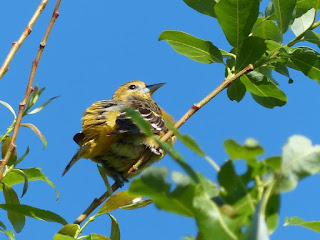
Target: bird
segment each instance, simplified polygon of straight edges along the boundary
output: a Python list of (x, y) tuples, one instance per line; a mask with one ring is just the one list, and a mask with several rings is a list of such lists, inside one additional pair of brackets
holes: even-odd
[[(154, 92), (164, 85), (163, 83), (148, 85), (141, 81), (135, 80), (126, 83), (122, 85), (115, 91), (111, 100), (103, 100), (95, 102), (83, 113), (82, 122), (82, 131), (76, 134), (73, 139), (80, 147), (64, 170), (62, 176), (81, 158), (90, 159), (95, 162), (101, 164), (105, 170), (106, 174), (114, 179), (118, 186), (122, 187), (129, 180), (123, 176), (137, 161), (143, 155), (148, 153), (147, 158), (137, 171), (130, 175), (129, 177), (139, 174), (143, 169), (164, 157), (165, 152), (160, 149), (155, 149), (156, 141), (151, 137), (146, 136), (126, 115), (126, 108), (132, 108), (139, 112), (144, 119), (150, 123), (153, 134), (160, 138), (169, 131), (164, 118), (166, 118), (173, 123), (173, 118), (162, 109), (158, 105), (151, 97)], [(175, 138), (171, 137), (168, 141), (171, 145), (174, 143)]]

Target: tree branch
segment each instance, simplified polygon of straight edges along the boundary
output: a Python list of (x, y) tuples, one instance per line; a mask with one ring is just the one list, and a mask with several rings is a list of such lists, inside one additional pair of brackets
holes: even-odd
[[(227, 88), (231, 83), (240, 77), (250, 72), (254, 69), (253, 65), (249, 64), (248, 66), (236, 74), (224, 79), (220, 85), (208, 95), (204, 98), (198, 103), (194, 104), (185, 114), (175, 125), (175, 128), (178, 128), (184, 124), (190, 117), (211, 100), (223, 90)], [(99, 198), (94, 200), (86, 210), (75, 220), (74, 224), (81, 224), (85, 220), (87, 216), (109, 197), (108, 190)], [(150, 156), (151, 152), (146, 152), (129, 170), (123, 177), (127, 177), (137, 170), (142, 163)], [(173, 136), (173, 132), (170, 130), (159, 140), (166, 141)], [(112, 186), (112, 191), (116, 191), (119, 187), (116, 182)], [(160, 146), (157, 146), (156, 149)]]
[[(23, 99), (19, 106), (19, 110), (14, 127), (14, 128), (10, 145), (6, 153), (4, 158), (0, 161), (0, 182), (2, 181), (3, 177), (3, 173), (7, 163), (13, 152), (16, 147), (15, 143), (20, 126), (21, 121), (24, 113), (25, 107), (31, 94), (33, 90), (32, 86), (35, 75), (38, 65), (40, 59), (47, 42), (48, 38), (49, 35), (52, 29), (54, 23), (59, 15), (58, 11), (59, 5), (60, 7), (61, 0), (57, 0), (56, 5), (54, 9), (53, 14), (45, 34), (43, 39), (41, 43), (36, 57), (32, 64), (32, 67), (26, 91)], [(32, 20), (36, 17), (34, 16), (33, 16)], [(44, 9), (42, 7), (42, 9), (40, 12)]]
[(31, 19), (30, 20), (25, 29), (18, 40), (19, 41), (13, 42), (12, 47), (5, 60), (3, 64), (0, 69), (0, 81), (3, 76), (8, 70), (9, 65), (15, 54), (25, 40), (32, 31), (32, 28), (35, 23), (47, 4), (48, 0), (42, 0)]

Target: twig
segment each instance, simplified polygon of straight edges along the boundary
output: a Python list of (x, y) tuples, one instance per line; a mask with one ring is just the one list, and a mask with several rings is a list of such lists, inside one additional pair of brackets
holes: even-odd
[(19, 41), (13, 42), (12, 47), (5, 60), (3, 64), (0, 69), (0, 81), (3, 76), (8, 70), (9, 65), (15, 54), (19, 48), (28, 36), (32, 31), (32, 28), (35, 23), (47, 4), (48, 0), (42, 0), (35, 12), (34, 14), (27, 25), (27, 26), (18, 40)]
[(47, 42), (48, 37), (52, 29), (54, 23), (59, 15), (58, 11), (59, 5), (60, 7), (61, 0), (57, 0), (56, 5), (54, 9), (53, 14), (45, 34), (43, 39), (41, 43), (36, 57), (32, 64), (32, 67), (26, 91), (23, 99), (19, 106), (19, 110), (14, 127), (14, 128), (10, 145), (6, 153), (4, 158), (0, 161), (0, 182), (2, 181), (3, 177), (3, 173), (7, 163), (13, 152), (16, 147), (15, 143), (20, 125), (24, 112), (25, 107), (31, 94), (33, 90), (32, 86), (35, 75), (38, 65), (40, 59)]
[[(174, 127), (178, 128), (184, 124), (191, 116), (206, 104), (223, 90), (228, 87), (231, 83), (243, 75), (244, 75), (253, 70), (253, 65), (249, 64), (246, 68), (236, 74), (224, 79), (220, 85), (208, 95), (198, 103), (193, 105), (183, 117), (176, 123)], [(107, 190), (99, 199), (95, 199), (85, 211), (75, 220), (74, 224), (81, 224), (85, 220), (87, 216), (109, 197), (109, 194)], [(124, 176), (127, 177), (137, 170), (142, 163), (150, 156), (151, 152), (146, 152), (129, 170)], [(173, 136), (173, 131), (169, 130), (160, 140), (162, 141), (166, 141)], [(113, 192), (117, 190), (119, 187), (115, 182), (112, 186)], [(157, 146), (156, 149), (160, 146)]]

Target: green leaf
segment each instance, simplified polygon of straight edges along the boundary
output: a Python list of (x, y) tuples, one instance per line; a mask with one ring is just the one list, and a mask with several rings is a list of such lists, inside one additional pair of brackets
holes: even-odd
[(58, 233), (54, 235), (53, 240), (77, 240), (75, 238), (68, 236)]
[(14, 116), (15, 120), (17, 116), (16, 115), (15, 111), (14, 110), (9, 104), (5, 102), (0, 100), (0, 104), (4, 105)]
[(247, 195), (248, 191), (247, 187), (246, 186), (246, 182), (244, 182), (242, 177), (237, 175), (235, 171), (234, 166), (232, 161), (227, 161), (221, 168), (220, 172), (218, 174), (218, 180), (220, 184), (220, 186), (224, 188), (225, 192), (223, 196), (226, 200), (228, 203), (233, 204), (235, 203), (242, 198)]
[(117, 221), (114, 216), (113, 216), (110, 214), (108, 214), (112, 222), (111, 229), (110, 239), (113, 240), (120, 240), (120, 230), (119, 225)]
[(258, 68), (257, 67), (256, 71), (264, 75), (265, 76), (277, 85), (279, 85), (277, 81), (273, 78), (272, 72), (272, 68), (268, 66), (262, 66)]
[[(81, 240), (110, 240), (108, 237), (98, 234), (91, 233), (90, 235), (81, 237)], [(63, 238), (62, 240), (64, 240)], [(67, 238), (66, 240), (68, 240)]]
[(199, 172), (198, 176), (200, 181), (200, 185), (202, 189), (207, 196), (212, 199), (213, 198), (218, 196), (219, 194), (219, 190), (217, 185), (215, 184), (209, 179), (205, 177), (201, 174)]
[(269, 238), (267, 226), (265, 221), (264, 216), (262, 209), (262, 202), (261, 202), (257, 205), (255, 213), (253, 217), (247, 233), (248, 235), (248, 240), (269, 240)]
[[(9, 149), (11, 141), (11, 136), (7, 136), (3, 142), (2, 141), (1, 150), (1, 155), (2, 159), (6, 157), (5, 156), (7, 152)], [(17, 150), (15, 147), (8, 161), (7, 165), (10, 166), (16, 163), (17, 159)]]
[(217, 1), (218, 0), (184, 0), (184, 1), (188, 6), (201, 13), (210, 16), (215, 17), (214, 7)]
[(220, 212), (218, 207), (205, 193), (198, 189), (199, 190), (194, 198), (193, 205), (195, 209), (196, 215), (196, 221), (200, 232), (203, 239), (210, 239), (214, 236), (215, 239), (224, 240), (232, 240), (237, 239), (236, 235), (234, 232), (234, 227), (230, 220), (223, 216)]
[[(25, 223), (25, 216), (13, 210), (13, 211), (9, 209), (3, 209), (7, 211), (7, 213), (8, 217), (16, 232), (18, 233), (22, 231), (24, 227)], [(3, 188), (3, 192), (6, 204), (1, 204), (4, 205), (9, 205), (14, 204), (12, 205), (20, 206), (20, 202), (17, 195), (13, 189), (8, 185), (4, 183), (2, 184)]]
[[(320, 0), (309, 0), (309, 2), (310, 2), (312, 6), (310, 7), (316, 8), (314, 9), (319, 10), (320, 8)], [(300, 0), (302, 1), (304, 0)]]
[(255, 71), (253, 71), (249, 73), (245, 75), (244, 75), (240, 78), (242, 82), (246, 87), (247, 91), (249, 91), (254, 99), (256, 101), (263, 106), (269, 108), (273, 108), (276, 106), (282, 106), (286, 103), (287, 99), (286, 95), (277, 87), (275, 83), (262, 74)]
[(231, 53), (228, 52), (222, 49), (220, 49), (220, 51), (222, 55), (223, 58), (229, 59), (233, 58), (231, 59), (235, 59), (235, 54)]
[(279, 156), (272, 156), (274, 157), (270, 157), (264, 160), (265, 164), (269, 167), (270, 167), (275, 171), (279, 171), (281, 168), (282, 162), (282, 158)]
[(147, 169), (143, 172), (141, 177), (133, 180), (130, 186), (129, 191), (133, 194), (141, 196), (145, 196), (150, 197), (158, 208), (184, 216), (195, 217), (192, 208), (192, 197), (194, 193), (195, 189), (195, 184), (187, 177), (182, 175), (178, 176), (176, 174), (174, 179), (177, 184), (176, 190), (170, 192), (171, 185), (166, 180), (169, 171), (165, 168), (153, 167)]
[(27, 107), (25, 108), (24, 115), (28, 114), (28, 113), (30, 109), (37, 101), (45, 89), (46, 88), (43, 88), (39, 90), (38, 89), (38, 85), (36, 85), (31, 95), (27, 104)]
[(235, 141), (231, 139), (229, 139), (224, 142), (224, 147), (226, 151), (232, 160), (242, 159), (246, 160), (248, 165), (253, 164), (255, 165), (257, 161), (256, 158), (260, 155), (264, 153), (264, 150), (255, 139), (248, 139), (247, 138), (246, 143), (243, 147)]
[(27, 176), (22, 170), (18, 169), (12, 169), (11, 171), (15, 172), (21, 175), (24, 179), (24, 185), (22, 193), (21, 198), (24, 196), (27, 191), (28, 187), (28, 180)]
[(308, 77), (317, 81), (320, 83), (320, 56), (317, 52), (312, 49), (306, 48), (299, 48), (292, 54), (290, 58), (297, 67)]
[(295, 18), (295, 10), (296, 0), (272, 0), (276, 17), (276, 18), (281, 35), (281, 41), (283, 38), (283, 34), (289, 29)]
[(252, 93), (251, 94), (252, 98), (259, 104), (264, 107), (272, 109), (273, 108), (277, 106), (280, 107), (284, 105), (285, 105), (286, 102), (283, 101), (276, 98), (270, 97), (263, 97), (256, 95)]
[(114, 195), (113, 194), (113, 191), (111, 186), (107, 177), (106, 169), (98, 164), (97, 165), (98, 170), (100, 174), (100, 175), (102, 178), (105, 184), (105, 186), (106, 186), (110, 196)]
[(227, 94), (230, 100), (237, 100), (235, 101), (240, 102), (245, 95), (246, 91), (246, 87), (244, 85), (240, 80), (241, 79), (236, 79), (238, 80), (233, 81), (230, 85), (227, 90)]
[(20, 157), (16, 160), (15, 165), (15, 166), (21, 162), (28, 154), (30, 149), (28, 148), (30, 147), (27, 147), (26, 152)]
[(284, 146), (282, 152), (282, 160), (281, 173), (283, 177), (280, 181), (278, 189), (280, 191), (289, 191), (295, 188), (299, 180), (310, 175), (317, 174), (320, 170), (320, 145), (312, 146), (312, 142), (307, 138), (299, 135), (295, 135), (290, 137), (288, 141)]
[(4, 230), (6, 230), (6, 227), (3, 222), (0, 221), (0, 227)]
[[(47, 183), (51, 186), (53, 187), (56, 192), (57, 196), (57, 201), (60, 195), (60, 193), (59, 192), (53, 183), (42, 173), (40, 168), (30, 168), (28, 169), (19, 169), (22, 171), (26, 174), (27, 177), (29, 182), (36, 181), (43, 181)], [(7, 184), (11, 186), (16, 184), (23, 183), (25, 182), (25, 178), (16, 172), (12, 171), (11, 171), (7, 173), (3, 179), (2, 182)], [(2, 190), (2, 186), (0, 184), (0, 190)]]
[(267, 18), (269, 20), (276, 20), (275, 12), (274, 8), (273, 3), (274, 2), (270, 1), (266, 9), (265, 10), (265, 18)]
[(37, 219), (50, 222), (55, 222), (59, 223), (63, 225), (66, 225), (67, 223), (62, 217), (50, 211), (44, 210), (26, 205), (14, 204), (0, 204), (0, 208), (7, 211), (14, 212), (14, 213), (22, 215), (31, 217)]
[(39, 112), (45, 107), (53, 100), (57, 98), (58, 98), (58, 96), (54, 96), (56, 97), (53, 97), (44, 103), (39, 107), (35, 109), (30, 112), (28, 112), (28, 115), (37, 113)]
[(307, 41), (312, 43), (317, 44), (317, 45), (320, 49), (320, 34), (310, 30), (309, 30), (305, 32), (304, 37), (303, 39)]
[(279, 51), (280, 53), (280, 51), (284, 52), (285, 50), (284, 46), (281, 44), (275, 41), (271, 40), (265, 40), (266, 45), (267, 49), (274, 52)]
[(126, 114), (126, 116), (131, 118), (134, 123), (135, 124), (136, 124), (143, 133), (150, 137), (151, 136), (153, 136), (153, 134), (150, 123), (145, 120), (138, 111), (132, 108), (127, 108), (126, 110), (125, 108)]
[(312, 8), (319, 9), (320, 3), (320, 1), (318, 0), (297, 0), (296, 7), (296, 17), (299, 17), (306, 13), (306, 12)]
[(187, 236), (183, 236), (184, 239), (187, 240), (196, 240), (196, 238), (192, 236), (188, 235)]
[(296, 36), (298, 36), (307, 30), (311, 27), (314, 21), (315, 17), (315, 10), (316, 9), (312, 8), (300, 17), (295, 19), (291, 27), (292, 30)]
[(228, 41), (231, 45), (237, 49), (239, 49), (243, 42), (251, 32), (253, 26), (257, 19), (259, 11), (259, 0), (222, 0), (216, 4), (214, 9), (218, 20), (221, 26)]
[(193, 168), (188, 165), (185, 161), (182, 155), (175, 149), (173, 147), (170, 143), (161, 141), (156, 136), (154, 139), (159, 145), (161, 149), (162, 149), (169, 154), (176, 163), (178, 163), (181, 168), (185, 170), (194, 182), (198, 182), (199, 180), (197, 175)]
[(59, 230), (59, 232), (57, 233), (64, 235), (70, 236), (71, 237), (75, 237), (78, 232), (79, 232), (80, 228), (81, 227), (77, 224), (68, 224), (64, 226)]
[(170, 121), (166, 121), (166, 124), (170, 130), (172, 130), (175, 136), (185, 145), (190, 149), (201, 156), (205, 157), (205, 153), (203, 151), (194, 139), (190, 136), (185, 134), (181, 134), (174, 126)]
[(290, 80), (290, 77), (289, 72), (287, 68), (284, 64), (280, 62), (277, 62), (272, 65), (271, 66), (275, 71), (289, 78)]
[(274, 21), (265, 19), (266, 18), (258, 18), (254, 26), (253, 25), (252, 35), (264, 39), (269, 39), (279, 42), (281, 41), (281, 37), (278, 26), (276, 25)]
[(175, 31), (169, 30), (171, 31), (166, 31), (162, 32), (159, 38), (159, 41), (166, 40), (172, 47), (175, 50), (179, 53), (184, 55), (195, 61), (203, 63), (212, 63), (216, 62), (223, 63), (222, 55), (219, 49), (213, 45), (210, 41), (202, 40), (184, 32), (179, 31)]
[(271, 196), (267, 204), (266, 211), (265, 216), (266, 214), (266, 222), (268, 230), (268, 233), (271, 234), (275, 231), (278, 225), (279, 219), (280, 201), (280, 195), (278, 194)]
[(99, 211), (98, 214), (99, 215), (105, 214), (115, 210), (121, 207), (135, 199), (137, 197), (133, 195), (128, 191), (121, 191), (111, 196), (104, 204)]
[[(126, 204), (121, 207), (120, 208), (124, 210), (132, 210), (148, 206), (149, 205), (152, 203), (153, 203), (153, 201), (149, 199), (144, 200), (136, 201), (134, 200), (132, 201), (127, 204)], [(138, 199), (140, 198), (135, 198)]]
[(19, 125), (23, 127), (27, 127), (29, 128), (40, 138), (43, 143), (44, 147), (42, 148), (45, 149), (47, 145), (47, 142), (44, 136), (38, 128), (34, 125), (30, 123), (23, 123)]
[(241, 71), (244, 68), (249, 64), (253, 64), (260, 59), (265, 52), (266, 50), (266, 45), (264, 40), (258, 37), (248, 37), (243, 43), (238, 51), (235, 67), (237, 72)]
[(286, 217), (285, 220), (284, 226), (292, 226), (296, 225), (297, 226), (301, 226), (310, 229), (319, 233), (320, 233), (320, 221), (310, 221), (308, 222), (304, 220), (297, 217), (292, 217), (290, 218)]
[(2, 232), (11, 240), (15, 240), (14, 232), (12, 231), (0, 230), (0, 232)]

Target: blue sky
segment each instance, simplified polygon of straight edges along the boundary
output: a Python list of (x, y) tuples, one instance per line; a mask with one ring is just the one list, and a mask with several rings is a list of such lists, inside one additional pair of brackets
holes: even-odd
[[(213, 64), (208, 65), (195, 62), (173, 51), (168, 44), (157, 40), (163, 30), (181, 30), (203, 39), (212, 41), (217, 47), (231, 50), (216, 20), (200, 14), (187, 6), (182, 0), (178, 1), (108, 1), (98, 0), (92, 1), (62, 1), (59, 17), (55, 25), (46, 47), (35, 78), (35, 83), (46, 89), (39, 102), (43, 102), (54, 96), (60, 96), (40, 113), (33, 116), (28, 116), (22, 121), (34, 123), (48, 139), (48, 147), (43, 151), (41, 142), (35, 134), (28, 129), (22, 128), (18, 134), (17, 147), (20, 156), (29, 145), (31, 152), (21, 164), (20, 168), (40, 167), (62, 194), (56, 203), (54, 190), (44, 182), (31, 182), (27, 194), (21, 199), (22, 203), (56, 212), (61, 215), (69, 222), (73, 222), (87, 207), (95, 197), (99, 196), (106, 190), (99, 175), (95, 164), (86, 160), (81, 160), (62, 178), (61, 173), (78, 147), (72, 140), (73, 135), (81, 130), (81, 118), (83, 111), (95, 101), (111, 98), (114, 91), (121, 84), (131, 80), (141, 80), (149, 84), (164, 82), (168, 83), (154, 94), (154, 100), (177, 120), (185, 113), (192, 104), (199, 101), (217, 86), (225, 78), (223, 65)], [(283, 108), (267, 109), (255, 103), (248, 93), (240, 103), (230, 101), (224, 91), (191, 118), (180, 130), (194, 137), (206, 153), (221, 165), (228, 159), (223, 147), (223, 141), (231, 137), (242, 144), (248, 136), (257, 139), (267, 152), (264, 156), (279, 155), (286, 140), (293, 134), (303, 134), (319, 145), (319, 102), (317, 98), (319, 91), (319, 84), (299, 73), (291, 72), (294, 83), (289, 85), (286, 78), (276, 76), (282, 90), (287, 94), (288, 102)], [(196, 235), (196, 227), (193, 220), (158, 210), (153, 206), (133, 211), (115, 211), (114, 215), (120, 223), (122, 239), (180, 239), (184, 234)], [(23, 97), (30, 72), (32, 62), (51, 16), (55, 1), (50, 1), (34, 27), (32, 33), (20, 49), (10, 65), (10, 69), (0, 82), (0, 100), (6, 101), (18, 111), (18, 106)], [(285, 216), (297, 216), (307, 220), (319, 220), (318, 204), (320, 195), (318, 186), (319, 176), (314, 176), (302, 181), (295, 191), (282, 195), (280, 222), (278, 230), (272, 235), (270, 239), (318, 239), (319, 235), (308, 230), (296, 227), (282, 228)], [(40, 1), (23, 1), (4, 1), (0, 2), (1, 14), (0, 62), (4, 60), (13, 41), (17, 40)], [(62, 227), (58, 224), (44, 222), (28, 218), (23, 232), (15, 235), (17, 239), (52, 239), (53, 235)], [(203, 158), (197, 156), (178, 142), (176, 146), (194, 168), (215, 181), (217, 174)], [(84, 233), (94, 232), (109, 235), (110, 219), (106, 216), (99, 218), (87, 227)], [(12, 118), (11, 113), (1, 106), (0, 133), (4, 133)], [(172, 171), (181, 170), (169, 157), (165, 157), (157, 166), (166, 166)], [(22, 186), (14, 188), (20, 193)]]

